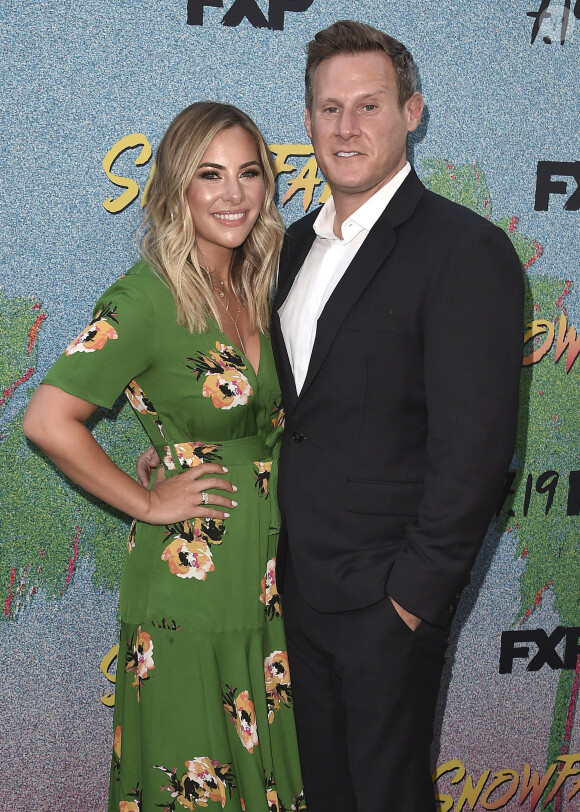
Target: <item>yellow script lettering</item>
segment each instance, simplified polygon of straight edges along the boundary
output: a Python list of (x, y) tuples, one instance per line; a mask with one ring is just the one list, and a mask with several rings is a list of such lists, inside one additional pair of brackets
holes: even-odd
[(322, 179), (317, 177), (318, 166), (314, 157), (310, 157), (295, 179), (289, 182), (289, 188), (282, 200), (282, 205), (284, 205), (300, 190), (304, 190), (303, 205), (305, 212), (312, 202), (315, 187), (321, 183)]
[(571, 324), (568, 331), (568, 322), (566, 314), (562, 313), (559, 323), (555, 354), (555, 362), (557, 363), (566, 349), (568, 348), (566, 359), (566, 372), (569, 372), (580, 351), (580, 336), (578, 336), (575, 328)]
[(577, 779), (574, 783), (572, 787), (572, 789), (567, 799), (568, 803), (580, 790), (580, 779)]
[(580, 774), (580, 769), (574, 769), (574, 765), (580, 761), (580, 754), (574, 754), (558, 756), (556, 760), (563, 765), (559, 772), (557, 779), (552, 790), (546, 799), (544, 806), (547, 806), (553, 799), (560, 790), (562, 786), (568, 777)]
[[(517, 792), (520, 778), (516, 771), (509, 769), (505, 769), (497, 772), (492, 783), (482, 796), (480, 800), (481, 806), (487, 810), (498, 810), (505, 806)], [(494, 791), (509, 781), (512, 783), (504, 790), (503, 794), (493, 801), (489, 800)]]
[(462, 791), (455, 808), (455, 812), (462, 812), (466, 804), (469, 804), (469, 809), (474, 810), (476, 804), (490, 775), (491, 771), (486, 769), (475, 786), (471, 774), (467, 775)]
[(293, 172), (298, 168), (294, 165), (286, 162), (292, 156), (309, 156), (313, 154), (313, 149), (310, 145), (296, 144), (273, 144), (269, 146), (270, 151), (275, 154), (274, 161), (274, 170), (276, 176), (285, 173)]
[[(442, 764), (432, 773), (432, 780), (434, 784), (444, 775), (451, 772), (456, 771), (456, 773), (451, 779), (451, 784), (454, 785), (462, 781), (465, 776), (466, 772), (465, 768), (461, 761), (457, 759), (453, 759)], [(445, 794), (436, 794), (435, 799), (441, 806), (438, 812), (451, 812), (454, 801), (451, 795)]]
[(139, 194), (139, 187), (135, 180), (114, 174), (112, 170), (113, 165), (122, 153), (129, 149), (141, 147), (140, 151), (134, 162), (136, 166), (141, 166), (148, 162), (152, 154), (152, 149), (145, 134), (135, 133), (123, 137), (115, 143), (105, 156), (102, 162), (103, 169), (111, 182), (117, 186), (126, 190), (116, 198), (109, 197), (103, 203), (104, 208), (111, 213), (118, 213), (131, 204)]
[[(100, 664), (100, 669), (108, 681), (115, 685), (116, 679), (116, 674), (109, 673), (109, 670), (118, 657), (119, 651), (119, 645), (115, 644), (103, 658)], [(114, 693), (107, 693), (101, 699), (102, 703), (109, 707), (113, 707), (115, 699)]]
[[(313, 149), (311, 145), (295, 144), (274, 144), (269, 146), (270, 150), (275, 154), (274, 161), (275, 172), (276, 176), (281, 174), (294, 172), (298, 169), (296, 165), (288, 162), (291, 157), (298, 156), (309, 157), (304, 166), (299, 172), (296, 178), (287, 181), (289, 188), (281, 201), (284, 206), (300, 190), (304, 190), (303, 207), (305, 211), (309, 208), (312, 202), (315, 188), (322, 183), (322, 178), (317, 177), (318, 165), (313, 155)], [(329, 184), (326, 182), (318, 202), (323, 204), (330, 196), (331, 192)]]
[(534, 811), (541, 797), (553, 775), (558, 765), (552, 764), (540, 781), (537, 771), (532, 772), (530, 764), (525, 762), (522, 780), (519, 802), (522, 807), (529, 794), (531, 793), (531, 803), (530, 812)]
[(554, 340), (555, 330), (555, 326), (551, 321), (545, 320), (534, 320), (528, 324), (524, 334), (524, 345), (538, 336), (547, 333), (547, 337), (541, 345), (533, 350), (529, 355), (525, 356), (522, 362), (523, 366), (530, 366), (539, 362), (547, 353), (550, 349)]

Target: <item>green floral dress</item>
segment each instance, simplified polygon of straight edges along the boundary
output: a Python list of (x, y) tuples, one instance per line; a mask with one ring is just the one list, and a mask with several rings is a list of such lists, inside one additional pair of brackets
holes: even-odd
[(43, 381), (101, 407), (110, 408), (123, 390), (161, 458), (168, 478), (205, 461), (223, 462), (237, 489), (238, 506), (225, 521), (195, 519), (161, 527), (134, 522), (130, 530), (120, 590), (121, 633), (115, 697), (114, 740), (109, 801), (109, 812), (139, 812), (207, 808), (258, 812), (307, 809), (302, 793), (292, 707), (292, 696), (279, 596), (276, 589), (275, 564), (278, 523), (274, 489), (277, 442), (284, 421), (270, 343), (263, 335), (258, 373), (214, 323), (206, 333), (193, 335), (177, 324), (173, 295), (144, 262), (139, 262), (101, 297), (89, 326), (66, 350)]

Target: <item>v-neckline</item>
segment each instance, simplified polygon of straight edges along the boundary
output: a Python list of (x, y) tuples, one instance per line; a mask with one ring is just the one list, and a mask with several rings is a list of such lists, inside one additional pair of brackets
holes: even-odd
[(259, 355), (257, 368), (255, 368), (247, 356), (227, 335), (224, 331), (220, 329), (219, 325), (215, 322), (217, 331), (223, 339), (228, 342), (227, 346), (233, 347), (240, 356), (246, 363), (246, 368), (251, 370), (257, 382), (261, 366), (263, 351), (262, 340), (263, 336), (262, 332), (258, 329), (259, 345), (260, 353)]

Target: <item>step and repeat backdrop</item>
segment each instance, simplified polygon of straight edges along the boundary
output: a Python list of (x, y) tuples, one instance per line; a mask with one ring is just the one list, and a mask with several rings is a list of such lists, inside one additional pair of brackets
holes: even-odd
[[(118, 586), (128, 525), (126, 519), (71, 486), (21, 435), (21, 419), (30, 394), (70, 339), (85, 327), (96, 297), (138, 258), (134, 235), (157, 144), (175, 113), (197, 99), (231, 102), (247, 111), (261, 126), (277, 163), (279, 205), (287, 225), (330, 194), (303, 127), (304, 44), (320, 29), (341, 18), (353, 18), (382, 28), (407, 44), (418, 63), (427, 112), (409, 147), (410, 158), (427, 187), (480, 212), (507, 232), (520, 257), (527, 284), (519, 437), (505, 490), (454, 623), (433, 748), (433, 777), (443, 812), (470, 810), (580, 810), (580, 717), (577, 712), (580, 671), (580, 440), (578, 388), (580, 368), (580, 151), (578, 145), (580, 2), (527, 0), (464, 3), (453, 0), (210, 0), (66, 0), (5, 0), (0, 11), (3, 67), (2, 216), (0, 279), (0, 464), (2, 472), (0, 575), (0, 809), (18, 812), (95, 811), (105, 809), (115, 687)], [(94, 435), (128, 472), (147, 441), (127, 408), (120, 406), (93, 419)], [(473, 324), (465, 342), (478, 342), (478, 324)]]

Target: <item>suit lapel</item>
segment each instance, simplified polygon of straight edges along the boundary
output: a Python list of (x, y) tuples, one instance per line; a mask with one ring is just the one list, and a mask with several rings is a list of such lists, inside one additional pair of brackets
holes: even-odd
[(299, 397), (304, 395), (320, 369), (344, 320), (353, 306), (385, 261), (396, 243), (395, 232), (387, 222), (375, 235), (376, 223), (327, 302), (317, 322), (316, 336), (306, 377)]
[(280, 319), (276, 307), (272, 313), (271, 336), (273, 351), (282, 392), (285, 411), (289, 415), (293, 410), (298, 397), (295, 381), (290, 363), (286, 346), (281, 329)]
[(278, 287), (274, 299), (271, 330), (273, 349), (277, 365), (277, 369), (284, 397), (284, 404), (287, 414), (291, 413), (298, 398), (295, 381), (282, 332), (278, 310), (286, 299), (291, 289), (297, 274), (301, 268), (316, 237), (312, 225), (320, 210), (316, 210), (299, 222), (298, 227), (294, 227), (287, 236), (281, 258)]
[[(412, 215), (424, 191), (424, 187), (412, 168), (411, 171), (383, 213), (373, 227), (330, 297), (318, 320), (315, 340), (306, 378), (299, 397), (303, 397), (321, 367), (344, 320), (353, 306), (376, 274), (385, 263), (397, 241), (395, 229)], [(294, 269), (293, 279), (301, 266), (306, 254), (297, 269)]]

